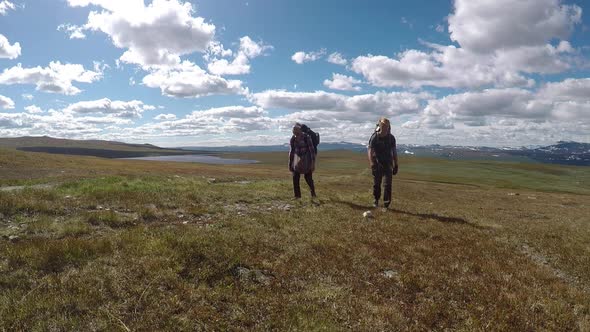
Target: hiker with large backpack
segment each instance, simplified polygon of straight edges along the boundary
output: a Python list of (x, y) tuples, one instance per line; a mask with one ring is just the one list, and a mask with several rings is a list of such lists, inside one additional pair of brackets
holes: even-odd
[(368, 157), (374, 181), (373, 185), (374, 207), (377, 207), (381, 196), (381, 185), (383, 178), (385, 178), (383, 198), (384, 208), (388, 208), (391, 202), (392, 182), (392, 176), (397, 174), (399, 165), (397, 155), (395, 138), (391, 133), (390, 123), (388, 119), (382, 117), (379, 121), (374, 132), (369, 140), (368, 151)]
[(312, 174), (315, 169), (316, 151), (311, 136), (303, 132), (301, 124), (297, 123), (293, 128), (293, 135), (290, 140), (289, 165), (289, 171), (292, 172), (293, 178), (293, 183), (294, 195), (296, 199), (301, 199), (300, 180), (301, 173), (303, 174), (306, 182), (310, 188), (312, 199), (316, 198), (315, 188)]

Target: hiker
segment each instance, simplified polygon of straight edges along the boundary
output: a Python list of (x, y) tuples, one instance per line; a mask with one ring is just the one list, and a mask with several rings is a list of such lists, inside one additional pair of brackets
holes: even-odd
[(316, 155), (313, 143), (311, 137), (302, 131), (302, 125), (297, 122), (293, 128), (293, 135), (290, 141), (289, 164), (289, 171), (292, 172), (293, 178), (293, 183), (294, 195), (296, 199), (301, 199), (300, 180), (300, 175), (303, 174), (306, 182), (310, 188), (312, 200), (316, 197), (314, 182), (312, 177), (312, 173), (315, 169), (315, 163)]
[(381, 196), (381, 185), (383, 177), (385, 178), (383, 198), (383, 202), (384, 208), (388, 208), (391, 202), (392, 184), (392, 176), (397, 174), (399, 165), (397, 155), (395, 137), (391, 134), (390, 121), (386, 118), (382, 117), (379, 121), (374, 132), (369, 140), (368, 149), (368, 157), (374, 180), (373, 189), (374, 202), (372, 206), (377, 207)]

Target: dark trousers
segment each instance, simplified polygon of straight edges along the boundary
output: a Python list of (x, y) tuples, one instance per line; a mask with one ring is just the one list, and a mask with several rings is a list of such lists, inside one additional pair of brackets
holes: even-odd
[[(295, 172), (293, 172), (293, 182), (294, 194), (296, 198), (301, 198), (300, 179), (300, 175), (302, 174)], [(311, 191), (311, 196), (314, 197), (316, 196), (314, 182), (312, 176), (312, 171), (304, 175), (305, 180), (309, 187)]]
[(373, 190), (373, 194), (375, 201), (379, 200), (381, 196), (381, 185), (383, 178), (385, 178), (384, 188), (384, 204), (386, 207), (390, 205), (391, 201), (392, 187), (392, 169), (391, 165), (384, 165), (376, 163), (372, 170), (373, 175), (374, 179)]

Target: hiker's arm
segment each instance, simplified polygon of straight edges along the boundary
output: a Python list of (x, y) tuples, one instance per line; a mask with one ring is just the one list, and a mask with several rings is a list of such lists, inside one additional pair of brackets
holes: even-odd
[(370, 139), (368, 145), (368, 150), (367, 155), (371, 169), (374, 165), (375, 161), (375, 157), (373, 148), (373, 144), (374, 134)]
[(369, 161), (370, 166), (373, 167), (374, 163), (374, 152), (371, 146), (369, 144), (367, 156)]
[(295, 152), (293, 146), (293, 140), (291, 140), (290, 145), (289, 158), (289, 162), (288, 166), (290, 171), (293, 171), (293, 166), (294, 154)]
[(394, 138), (394, 142), (392, 148), (392, 155), (394, 163), (393, 168), (393, 175), (395, 175), (398, 173), (399, 165), (395, 140)]

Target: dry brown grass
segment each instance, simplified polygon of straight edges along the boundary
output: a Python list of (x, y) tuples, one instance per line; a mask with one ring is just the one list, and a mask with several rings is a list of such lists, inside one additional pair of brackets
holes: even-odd
[[(475, 185), (472, 179), (446, 174), (422, 176), (424, 168), (437, 160), (407, 159), (394, 185), (394, 209), (386, 212), (375, 210), (375, 220), (363, 220), (362, 213), (370, 208), (370, 181), (363, 156), (338, 152), (322, 154), (316, 180), (322, 203), (317, 206), (305, 199), (300, 203), (291, 202), (290, 181), (284, 167), (284, 154), (261, 154), (248, 157), (263, 161), (260, 165), (228, 166), (120, 161), (5, 152), (4, 166), (18, 165), (31, 180), (56, 184), (53, 188), (0, 192), (0, 234), (5, 236), (0, 242), (0, 330), (357, 330), (445, 330), (586, 331), (590, 325), (590, 236), (588, 196), (570, 193), (495, 187), (488, 181)], [(16, 170), (0, 175), (7, 182), (17, 179)], [(546, 180), (559, 188), (570, 182), (558, 182), (548, 173)], [(547, 170), (562, 170), (587, 174), (588, 170), (554, 167)], [(507, 165), (504, 173), (513, 172), (514, 167)]]

